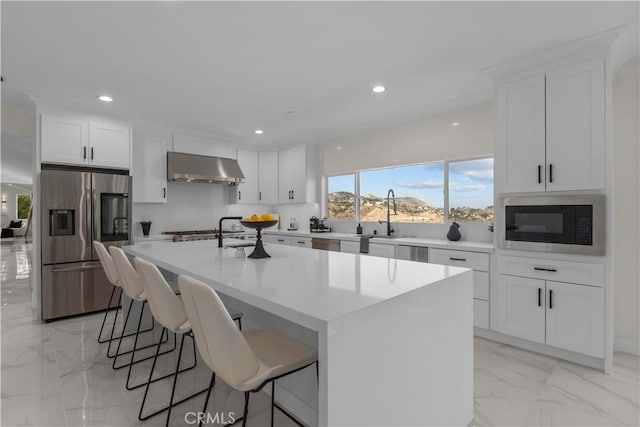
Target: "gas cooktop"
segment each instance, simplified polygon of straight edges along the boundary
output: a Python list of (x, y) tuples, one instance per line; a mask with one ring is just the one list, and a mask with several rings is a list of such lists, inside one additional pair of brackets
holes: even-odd
[[(194, 230), (172, 231), (166, 231), (161, 234), (173, 235), (173, 242), (183, 241), (204, 240), (208, 240), (217, 239), (219, 235), (219, 230), (215, 229), (210, 230)], [(236, 231), (232, 230), (222, 230), (223, 235), (226, 234), (244, 233), (244, 230), (240, 230)]]

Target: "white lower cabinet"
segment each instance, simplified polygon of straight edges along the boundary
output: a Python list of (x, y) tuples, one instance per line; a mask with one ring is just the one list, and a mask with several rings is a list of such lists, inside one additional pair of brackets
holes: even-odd
[(541, 343), (545, 343), (545, 284), (544, 280), (498, 274), (493, 287), (492, 298), (492, 319), (491, 323), (492, 329), (498, 332)]
[(546, 285), (548, 300), (546, 315), (546, 341), (549, 345), (597, 357), (603, 357), (604, 353), (604, 289), (595, 287), (547, 281)]
[(301, 247), (312, 248), (312, 239), (307, 237), (298, 237), (292, 236), (291, 239), (291, 245)]
[(292, 240), (292, 236), (282, 236), (273, 234), (262, 234), (262, 241), (265, 243), (270, 243), (286, 245), (291, 245)]
[(533, 278), (498, 274), (491, 291), (491, 328), (498, 332), (535, 342), (600, 358), (604, 357), (604, 289), (600, 287)]
[(474, 326), (481, 328), (488, 329), (490, 321), (489, 308), (489, 294), (490, 278), (489, 274), (490, 264), (490, 255), (485, 253), (435, 248), (429, 248), (429, 263), (464, 267), (473, 269), (474, 322)]

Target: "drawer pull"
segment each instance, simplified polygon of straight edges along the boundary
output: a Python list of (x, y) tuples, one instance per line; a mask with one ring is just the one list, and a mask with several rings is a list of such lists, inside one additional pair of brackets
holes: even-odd
[(550, 290), (549, 291), (549, 309), (553, 309), (553, 305), (552, 294), (553, 296), (552, 292), (554, 291)]
[(461, 258), (449, 257), (449, 260), (456, 261), (465, 262), (468, 261), (464, 258)]
[(534, 270), (538, 271), (553, 272), (557, 272), (557, 269), (547, 268), (538, 267), (534, 267)]
[(305, 242), (303, 241), (298, 241), (297, 243), (301, 244), (305, 244)]
[(277, 239), (278, 242), (284, 242), (284, 239)]

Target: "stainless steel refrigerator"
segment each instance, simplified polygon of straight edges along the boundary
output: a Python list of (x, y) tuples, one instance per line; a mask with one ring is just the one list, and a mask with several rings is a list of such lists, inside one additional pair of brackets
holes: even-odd
[(42, 170), (40, 190), (41, 210), (41, 278), (42, 318), (48, 320), (105, 309), (113, 287), (107, 279), (93, 247), (93, 240), (101, 241), (106, 246), (131, 244), (132, 193), (131, 176), (125, 175), (66, 170)]

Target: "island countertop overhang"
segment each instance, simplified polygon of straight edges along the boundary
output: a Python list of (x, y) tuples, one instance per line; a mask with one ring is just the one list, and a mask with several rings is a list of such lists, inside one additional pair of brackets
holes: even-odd
[(267, 250), (272, 257), (263, 259), (237, 258), (234, 249), (218, 248), (216, 242), (204, 240), (178, 243), (152, 242), (124, 247), (125, 252), (132, 256), (139, 256), (175, 274), (187, 274), (208, 284), (221, 293), (248, 303), (313, 329), (318, 330), (330, 321), (382, 302), (461, 274), (471, 274), (471, 270), (465, 268), (382, 258), (370, 256), (268, 244)]

